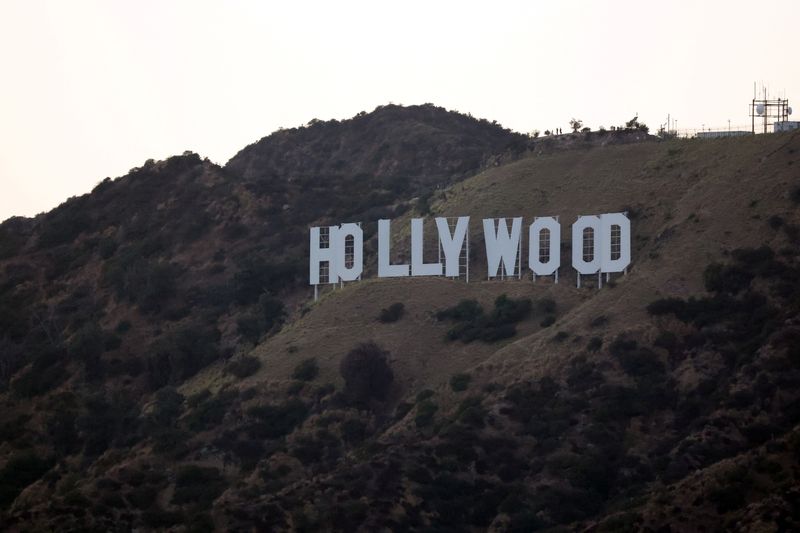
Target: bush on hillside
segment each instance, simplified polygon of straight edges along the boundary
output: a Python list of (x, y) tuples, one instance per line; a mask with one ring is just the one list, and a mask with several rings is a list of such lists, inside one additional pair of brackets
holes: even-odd
[(483, 315), (483, 309), (477, 301), (473, 299), (466, 299), (468, 300), (463, 300), (453, 307), (436, 312), (436, 318), (440, 321), (449, 320), (461, 322), (471, 321), (476, 319)]
[(225, 367), (225, 373), (233, 375), (238, 378), (242, 379), (250, 376), (257, 372), (261, 366), (261, 363), (259, 359), (253, 356), (245, 355), (246, 356), (239, 357), (228, 362)]
[(237, 319), (237, 330), (244, 340), (248, 342), (257, 343), (263, 334), (279, 329), (285, 318), (286, 313), (283, 303), (278, 299), (266, 294), (262, 294), (259, 298), (255, 308)]
[(416, 427), (425, 427), (431, 424), (438, 409), (438, 405), (430, 400), (425, 400), (418, 404), (415, 419), (415, 423)]
[(208, 430), (220, 424), (223, 420), (234, 398), (235, 394), (226, 391), (222, 391), (215, 396), (212, 397), (206, 389), (205, 394), (190, 397), (187, 403), (192, 407), (192, 411), (187, 414), (184, 420), (189, 429), (196, 432)]
[(309, 406), (297, 399), (292, 399), (283, 404), (275, 405), (270, 404), (251, 407), (246, 414), (257, 421), (247, 427), (249, 433), (253, 438), (268, 439), (274, 439), (282, 437), (290, 433), (306, 419), (309, 413)]
[(395, 322), (403, 316), (404, 312), (404, 304), (400, 302), (396, 302), (391, 305), (387, 308), (382, 309), (379, 315), (378, 320), (383, 323), (390, 323)]
[(357, 346), (342, 359), (340, 366), (340, 372), (345, 381), (344, 395), (351, 401), (360, 404), (368, 403), (373, 400), (382, 400), (386, 398), (394, 377), (393, 372), (388, 362), (388, 353), (373, 342), (367, 342)]
[(754, 276), (752, 273), (736, 265), (723, 265), (719, 263), (711, 263), (704, 271), (703, 277), (706, 289), (710, 292), (721, 293), (736, 294), (748, 287)]
[(259, 254), (253, 253), (245, 256), (238, 261), (239, 270), (233, 277), (233, 296), (237, 303), (244, 305), (256, 303), (265, 292), (277, 293), (289, 286), (293, 285), (298, 276), (298, 269), (296, 265), (288, 263), (272, 263)]
[(196, 374), (199, 370), (218, 359), (219, 355), (218, 346), (220, 335), (218, 330), (187, 326), (154, 343), (151, 347), (152, 355), (147, 358), (147, 373), (150, 384), (155, 390), (168, 384), (177, 384)]
[(792, 202), (796, 204), (800, 204), (800, 186), (796, 186), (791, 190), (790, 194), (790, 198)]
[(315, 358), (309, 358), (300, 362), (294, 369), (291, 378), (302, 381), (311, 381), (315, 379), (319, 373), (319, 367)]
[(177, 505), (192, 504), (200, 508), (206, 508), (227, 488), (227, 483), (217, 468), (188, 465), (180, 468), (177, 473), (175, 481), (175, 488), (172, 499), (172, 503)]
[(104, 283), (113, 287), (118, 297), (135, 304), (145, 313), (157, 313), (161, 311), (167, 301), (176, 294), (178, 279), (183, 269), (176, 264), (147, 257), (148, 253), (140, 247), (130, 246), (118, 252), (104, 266)]
[(12, 457), (0, 471), (0, 509), (7, 508), (26, 487), (40, 478), (53, 466), (53, 461), (49, 459), (39, 457), (32, 453), (29, 453)]
[(155, 395), (154, 407), (148, 417), (148, 421), (157, 427), (172, 427), (183, 412), (184, 396), (171, 387), (166, 387), (159, 390)]
[(459, 373), (453, 375), (450, 379), (449, 383), (452, 390), (456, 392), (460, 392), (466, 390), (471, 380), (471, 376), (466, 373)]
[(602, 346), (603, 342), (602, 338), (598, 337), (592, 337), (587, 344), (587, 350), (593, 352), (598, 351)]
[(497, 298), (493, 310), (487, 315), (476, 300), (463, 300), (453, 307), (438, 311), (436, 316), (439, 321), (448, 320), (456, 323), (447, 333), (447, 340), (461, 340), (467, 343), (476, 340), (481, 340), (485, 342), (493, 342), (514, 336), (517, 332), (514, 324), (524, 319), (532, 312), (533, 302), (529, 298), (511, 299), (504, 294)]

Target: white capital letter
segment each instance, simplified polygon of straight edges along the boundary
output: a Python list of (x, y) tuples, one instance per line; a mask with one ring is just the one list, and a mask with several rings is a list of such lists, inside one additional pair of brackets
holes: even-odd
[(329, 233), (328, 242), (328, 247), (321, 247), (320, 236), (321, 227), (312, 227), (310, 233), (310, 252), (309, 271), (310, 285), (318, 285), (320, 282), (320, 266), (322, 262), (328, 261), (328, 283), (336, 283), (338, 280), (336, 259), (337, 255), (336, 250), (336, 240), (337, 226), (332, 226), (327, 228)]
[(430, 263), (426, 264), (423, 257), (424, 249), (423, 222), (423, 218), (415, 218), (411, 220), (411, 248), (412, 276), (442, 276), (442, 263)]
[[(558, 221), (553, 217), (541, 217), (536, 219), (529, 229), (529, 268), (537, 275), (545, 276), (550, 275), (556, 272), (560, 266), (560, 233), (561, 227)], [(543, 237), (550, 242), (543, 242)], [(546, 258), (546, 262), (541, 260)]]
[(382, 219), (378, 221), (378, 277), (400, 277), (409, 276), (409, 264), (397, 265), (390, 265), (390, 220)]
[(445, 275), (451, 277), (455, 277), (459, 276), (459, 258), (464, 245), (469, 223), (469, 216), (458, 218), (452, 237), (445, 218), (439, 217), (435, 219), (439, 236), (439, 240), (443, 250), (445, 258)]
[(601, 253), (601, 226), (599, 217), (593, 215), (589, 216), (580, 216), (572, 226), (572, 260), (573, 268), (581, 274), (591, 274), (596, 273), (600, 270), (601, 262), (600, 251)]
[[(354, 223), (346, 223), (341, 225), (336, 232), (336, 262), (338, 278), (344, 281), (354, 281), (362, 274), (363, 268), (363, 232), (361, 227)], [(346, 258), (346, 242), (348, 237), (352, 237), (353, 241), (353, 246), (352, 265), (348, 268)]]
[(631, 249), (630, 220), (622, 213), (611, 213), (600, 215), (601, 225), (601, 243), (602, 247), (601, 256), (601, 272), (621, 272), (630, 264), (631, 258)]
[(487, 258), (488, 274), (489, 278), (497, 276), (501, 260), (504, 266), (505, 273), (508, 277), (514, 275), (516, 262), (519, 252), (522, 217), (512, 218), (512, 228), (510, 236), (505, 218), (497, 219), (498, 223), (496, 233), (494, 226), (494, 219), (484, 219), (483, 224)]

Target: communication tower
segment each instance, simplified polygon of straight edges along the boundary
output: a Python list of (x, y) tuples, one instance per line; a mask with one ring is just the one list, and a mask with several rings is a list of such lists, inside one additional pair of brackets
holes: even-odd
[(756, 133), (756, 118), (760, 121), (763, 126), (763, 133), (768, 133), (768, 126), (773, 126), (774, 130), (778, 129), (776, 124), (781, 123), (785, 123), (789, 121), (789, 117), (792, 113), (792, 109), (789, 105), (788, 99), (780, 98), (772, 99), (768, 98), (767, 88), (762, 86), (763, 97), (758, 99), (755, 83), (754, 85), (754, 94), (750, 106), (750, 112), (752, 133)]

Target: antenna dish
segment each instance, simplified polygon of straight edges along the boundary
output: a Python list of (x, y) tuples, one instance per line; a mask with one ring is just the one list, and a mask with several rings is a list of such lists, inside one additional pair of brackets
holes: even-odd
[(763, 115), (765, 108), (763, 104), (760, 104), (756, 106), (756, 113), (759, 115)]
[(792, 110), (793, 111), (791, 107), (788, 107), (787, 110), (787, 114), (790, 115), (792, 114)]

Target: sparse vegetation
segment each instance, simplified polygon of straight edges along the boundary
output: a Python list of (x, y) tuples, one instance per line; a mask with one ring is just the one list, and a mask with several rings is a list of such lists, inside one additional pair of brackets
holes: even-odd
[(471, 380), (471, 376), (466, 373), (460, 373), (452, 376), (449, 382), (451, 389), (456, 392), (461, 392), (466, 390)]
[(390, 323), (395, 322), (400, 319), (403, 315), (405, 310), (404, 304), (400, 302), (396, 302), (391, 305), (387, 308), (382, 309), (379, 315), (378, 320), (383, 323)]
[(10, 505), (23, 489), (40, 478), (53, 466), (52, 460), (39, 457), (31, 453), (13, 456), (0, 471), (0, 509), (6, 508)]
[(291, 378), (302, 381), (311, 381), (315, 379), (319, 373), (319, 367), (315, 358), (307, 358), (300, 362), (294, 369)]
[(595, 352), (599, 350), (602, 346), (603, 342), (602, 338), (598, 337), (592, 337), (587, 344), (587, 350), (591, 352)]
[(340, 372), (345, 381), (344, 395), (351, 401), (358, 404), (367, 404), (374, 400), (384, 400), (395, 377), (388, 361), (388, 353), (373, 342), (367, 342), (357, 346), (343, 358), (340, 367)]
[(261, 362), (256, 357), (245, 355), (228, 362), (225, 368), (225, 372), (241, 379), (248, 377), (256, 373), (261, 366)]
[(217, 468), (188, 465), (183, 467), (177, 472), (172, 502), (179, 505), (190, 504), (199, 509), (208, 507), (221, 493), (227, 485)]
[(795, 204), (800, 204), (800, 186), (794, 186), (791, 191), (790, 194), (790, 200)]
[(478, 302), (474, 300), (463, 300), (453, 307), (439, 311), (436, 315), (439, 321), (448, 320), (456, 322), (455, 326), (448, 331), (447, 340), (461, 340), (466, 343), (479, 339), (485, 342), (494, 342), (516, 335), (516, 329), (514, 325), (528, 316), (532, 308), (532, 303), (530, 299), (524, 298), (516, 300), (508, 298), (505, 294), (496, 298), (494, 310), (487, 316)]

